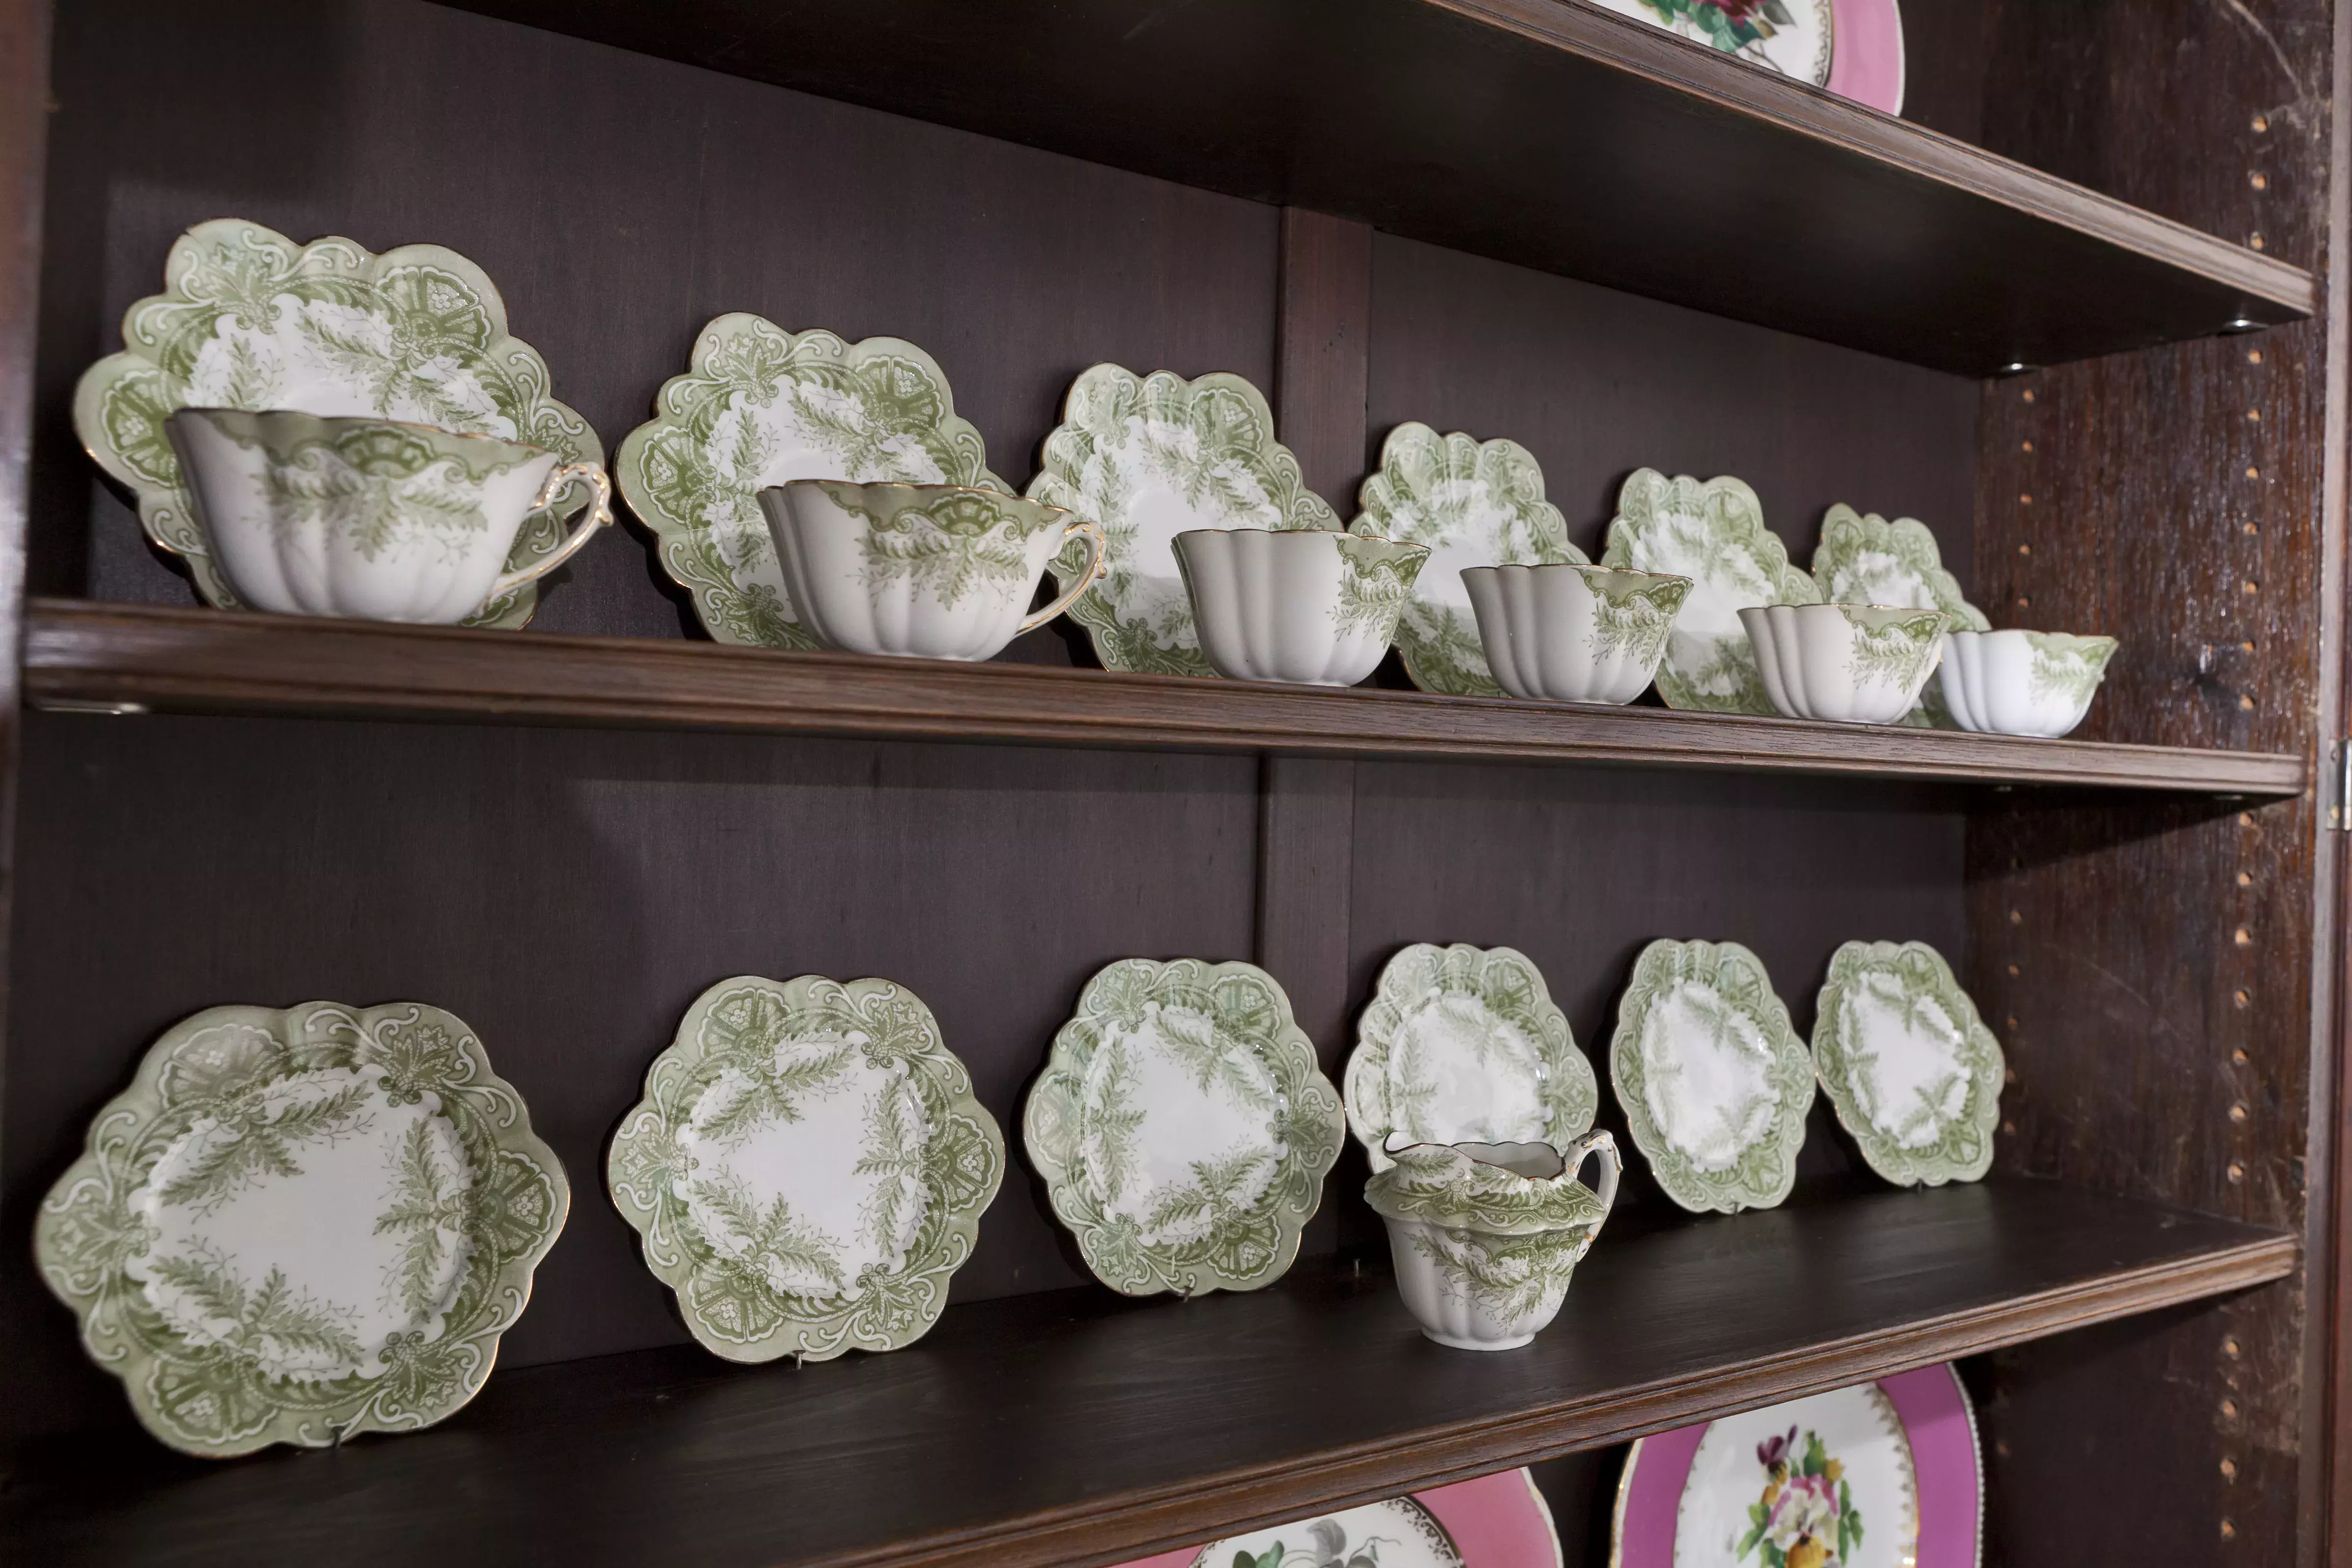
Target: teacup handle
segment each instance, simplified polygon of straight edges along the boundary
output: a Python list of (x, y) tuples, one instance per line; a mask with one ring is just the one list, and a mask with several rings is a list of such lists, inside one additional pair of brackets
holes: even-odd
[(610, 479), (599, 465), (582, 463), (559, 465), (551, 473), (525, 515), (532, 515), (551, 506), (562, 490), (574, 479), (584, 478), (591, 484), (593, 493), (585, 521), (579, 524), (551, 554), (521, 570), (505, 573), (496, 580), (485, 600), (494, 600), (555, 570), (573, 556), (601, 527), (612, 522)]
[(1601, 1162), (1601, 1179), (1595, 1190), (1605, 1209), (1612, 1208), (1622, 1175), (1622, 1159), (1612, 1134), (1605, 1130), (1597, 1129), (1589, 1133), (1566, 1151), (1567, 1163), (1565, 1174), (1573, 1176), (1589, 1156), (1599, 1155)]
[(1084, 533), (1091, 542), (1090, 557), (1087, 569), (1076, 584), (1051, 604), (1024, 620), (1016, 630), (1015, 635), (1035, 629), (1060, 615), (1092, 584), (1103, 568), (1108, 542), (1099, 525), (1091, 519), (1074, 516), (1066, 528), (1059, 548), (1066, 547), (1072, 535)]

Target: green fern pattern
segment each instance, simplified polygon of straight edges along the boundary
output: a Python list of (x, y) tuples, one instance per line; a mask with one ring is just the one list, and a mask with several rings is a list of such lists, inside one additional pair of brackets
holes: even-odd
[[(2000, 1048), (1939, 953), (1926, 945), (1853, 942), (1836, 951), (1818, 1001), (1813, 1051), (1821, 1082), (1868, 1164), (1885, 1178), (1904, 1186), (1979, 1179), (1990, 1166), (2005, 1067)], [(1905, 1063), (1901, 1076), (1914, 1090), (1895, 1104), (1874, 1088), (1883, 1054), (1920, 1050), (1924, 1040), (1942, 1059), (1923, 1073), (1917, 1061)], [(1873, 1018), (1889, 1020), (1891, 1028), (1873, 1030)]]

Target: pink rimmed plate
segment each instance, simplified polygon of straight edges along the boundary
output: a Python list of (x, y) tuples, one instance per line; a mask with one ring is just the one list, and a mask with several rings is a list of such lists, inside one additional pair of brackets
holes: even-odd
[(1742, 1568), (1795, 1560), (1827, 1568), (1978, 1568), (1981, 1561), (1982, 1471), (1972, 1411), (1954, 1369), (1947, 1364), (1668, 1432), (1636, 1442), (1628, 1459), (1617, 1502), (1611, 1568), (1657, 1568), (1722, 1563)]
[[(1416, 1493), (1409, 1500), (1441, 1528), (1462, 1568), (1562, 1568), (1562, 1554), (1549, 1510), (1528, 1470), (1519, 1469)], [(1291, 1527), (1273, 1531), (1253, 1531), (1200, 1548), (1185, 1548), (1131, 1562), (1122, 1568), (1192, 1568), (1197, 1563), (1229, 1568), (1238, 1552), (1252, 1556), (1260, 1538), (1281, 1534)], [(1330, 1520), (1347, 1530), (1352, 1517), (1395, 1507), (1393, 1502), (1297, 1521), (1300, 1529)], [(1312, 1551), (1310, 1538), (1301, 1534), (1295, 1544)], [(1375, 1532), (1384, 1527), (1381, 1519), (1367, 1519)], [(1418, 1549), (1420, 1542), (1400, 1540), (1400, 1544)], [(1386, 1568), (1390, 1554), (1379, 1559)], [(1359, 1532), (1349, 1531), (1351, 1544)]]
[(1712, 47), (1754, 66), (1831, 91), (1890, 115), (1900, 113), (1906, 82), (1899, 0), (1595, 0), (1605, 9), (1652, 23), (1701, 47)]

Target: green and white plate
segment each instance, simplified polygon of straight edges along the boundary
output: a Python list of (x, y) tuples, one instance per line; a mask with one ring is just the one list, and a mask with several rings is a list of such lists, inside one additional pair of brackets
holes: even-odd
[(1257, 1289), (1287, 1270), (1344, 1136), (1343, 1110), (1279, 984), (1255, 965), (1125, 959), (1101, 969), (1086, 986), (1075, 1015), (1057, 1034), (1024, 1112), (1024, 1141), (1060, 1219), (1072, 1231), (1089, 1267), (1108, 1285), (1128, 1295)]
[(1848, 942), (1835, 952), (1819, 999), (1812, 1044), (1814, 1065), (1842, 1124), (1855, 1138), (1870, 1167), (1899, 1186), (1979, 1180), (1990, 1167), (2005, 1068), (2001, 1049), (1940, 954), (1924, 943)]
[(607, 1156), (607, 1185), (616, 1207), (640, 1235), (646, 1265), (674, 1291), (686, 1323), (706, 1348), (730, 1361), (826, 1360), (852, 1348), (889, 1352), (919, 1339), (945, 1307), (950, 1276), (971, 1256), (981, 1216), (998, 1190), (1005, 1165), (1002, 1135), (921, 1000), (892, 981), (803, 977), (785, 982), (743, 975), (719, 982), (698, 997), (646, 1075), (645, 1097), (624, 1118)]
[(1729, 476), (1701, 481), (1641, 468), (1625, 480), (1601, 564), (1689, 578), (1693, 584), (1676, 616), (1655, 681), (1669, 707), (1773, 716), (1738, 610), (1759, 605), (1820, 603), (1821, 591), (1808, 573), (1790, 562), (1785, 546), (1764, 524), (1759, 499), (1746, 483)]
[(1740, 944), (1658, 940), (1643, 949), (1620, 1008), (1610, 1055), (1613, 1089), (1632, 1136), (1663, 1190), (1686, 1210), (1728, 1212), (1777, 1206), (1790, 1192), (1813, 1095), (1812, 1064), (1759, 958)]
[(1203, 1547), (1192, 1559), (1191, 1568), (1464, 1568), (1464, 1559), (1452, 1538), (1427, 1508), (1411, 1497), (1399, 1497), (1223, 1539)]
[[(174, 244), (166, 263), (165, 291), (135, 303), (123, 319), (123, 350), (96, 361), (79, 379), (73, 419), (83, 446), (106, 473), (134, 492), (142, 526), (155, 545), (184, 560), (205, 601), (224, 609), (244, 608), (209, 553), (163, 424), (172, 413), (190, 405), (389, 418), (515, 440), (556, 452), (567, 462), (603, 463), (603, 444), (578, 413), (549, 396), (549, 371), (536, 350), (509, 334), (504, 303), (489, 278), (470, 259), (435, 245), (406, 245), (378, 256), (342, 237), (321, 238), (303, 246), (255, 222), (223, 218), (195, 225)], [(563, 538), (562, 521), (583, 504), (584, 486), (576, 484), (523, 523), (506, 566), (520, 570), (555, 549)], [(529, 582), (486, 604), (466, 624), (516, 629), (530, 619), (539, 588)]]
[[(1826, 511), (1811, 572), (1827, 602), (1942, 611), (1952, 618), (1951, 630), (1987, 631), (1990, 623), (1982, 612), (1966, 600), (1954, 575), (1943, 567), (1934, 534), (1922, 523), (1907, 517), (1891, 521), (1876, 514), (1859, 514), (1842, 502)], [(1907, 723), (1956, 728), (1944, 706), (1939, 682), (1930, 679)]]
[[(1087, 630), (1105, 669), (1202, 676), (1217, 675), (1201, 650), (1171, 540), (1190, 529), (1339, 529), (1333, 508), (1306, 487), (1294, 455), (1275, 439), (1272, 413), (1263, 395), (1243, 377), (1219, 371), (1189, 382), (1165, 370), (1142, 378), (1116, 364), (1098, 364), (1080, 375), (1066, 395), (1063, 422), (1044, 442), (1041, 469), (1026, 494), (1098, 522), (1107, 539), (1104, 572), (1072, 606), (1068, 615)], [(1084, 549), (1073, 546), (1054, 563), (1061, 591), (1069, 591), (1085, 564)]]
[(1428, 425), (1407, 422), (1391, 431), (1383, 444), (1380, 469), (1362, 483), (1354, 533), (1429, 546), (1431, 553), (1399, 620), (1396, 642), (1410, 676), (1421, 689), (1447, 695), (1504, 695), (1489, 670), (1470, 596), (1459, 575), (1463, 569), (1494, 565), (1584, 564), (1588, 558), (1567, 537), (1565, 518), (1546, 498), (1541, 467), (1525, 448), (1507, 438), (1480, 442), (1462, 433), (1441, 435)]
[(1375, 1173), (1390, 1166), (1388, 1145), (1544, 1142), (1563, 1149), (1589, 1130), (1599, 1103), (1596, 1078), (1534, 963), (1514, 949), (1417, 944), (1403, 948), (1385, 966), (1374, 997), (1359, 1020), (1358, 1041), (1343, 1076), (1349, 1125), (1366, 1148)]
[(493, 1073), (478, 1037), (451, 1013), (415, 1002), (361, 1009), (314, 1001), (280, 1011), (248, 1006), (213, 1007), (175, 1025), (146, 1053), (131, 1087), (97, 1114), (82, 1155), (52, 1187), (36, 1218), (35, 1258), (48, 1287), (79, 1314), (84, 1347), (100, 1366), (122, 1378), (139, 1420), (163, 1444), (201, 1457), (230, 1457), (278, 1443), (326, 1447), (360, 1433), (430, 1427), (467, 1403), (489, 1375), (500, 1336), (525, 1309), (534, 1269), (562, 1231), (569, 1203), (566, 1177), (511, 1087)]
[(818, 647), (792, 606), (769, 529), (755, 497), (760, 489), (803, 478), (964, 485), (1010, 493), (1010, 486), (987, 469), (982, 436), (955, 412), (946, 376), (927, 352), (899, 339), (875, 336), (852, 344), (826, 330), (788, 331), (752, 313), (715, 318), (698, 333), (688, 372), (667, 381), (656, 399), (655, 418), (631, 431), (616, 455), (614, 479), (634, 514), (653, 532), (663, 568), (690, 593), (704, 628), (720, 643), (804, 649)]

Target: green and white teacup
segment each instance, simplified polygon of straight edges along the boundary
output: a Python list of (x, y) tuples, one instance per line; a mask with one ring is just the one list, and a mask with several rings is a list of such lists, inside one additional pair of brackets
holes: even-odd
[[(272, 612), (451, 624), (567, 561), (611, 517), (609, 481), (597, 465), (565, 463), (551, 451), (497, 437), (368, 417), (320, 416), (299, 412), (184, 407), (164, 421), (213, 558), (244, 604)], [(504, 570), (524, 519), (551, 504), (575, 479), (589, 482), (593, 497), (585, 517), (554, 550), (519, 571)]]
[[(758, 492), (793, 610), (803, 625), (825, 647), (863, 653), (972, 661), (990, 659), (1017, 635), (1057, 617), (1093, 581), (1102, 566), (1106, 540), (1097, 523), (1043, 502), (971, 486), (800, 478)], [(1024, 616), (1048, 565), (1074, 535), (1089, 539), (1088, 566), (1053, 603)]]

